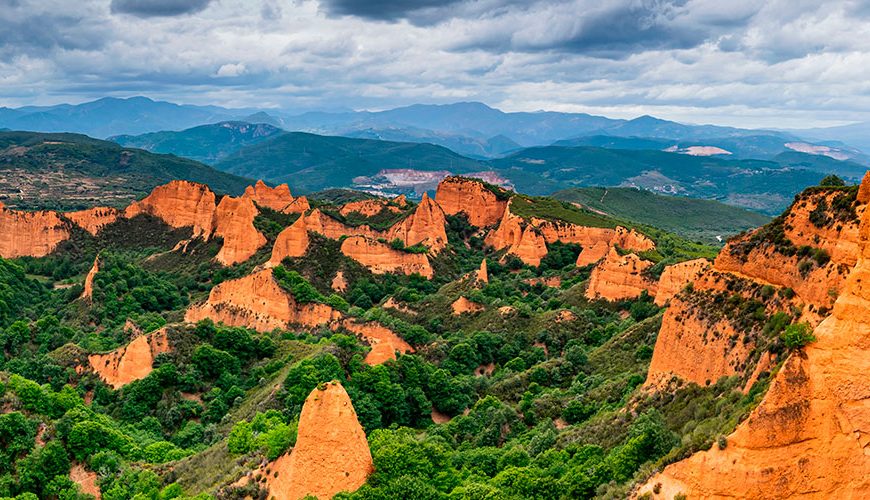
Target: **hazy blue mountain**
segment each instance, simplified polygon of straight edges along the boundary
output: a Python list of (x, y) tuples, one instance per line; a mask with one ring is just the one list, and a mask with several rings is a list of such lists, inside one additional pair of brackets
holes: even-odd
[(790, 132), (812, 141), (838, 141), (858, 148), (864, 151), (870, 151), (870, 121), (842, 126), (799, 130), (791, 130)]
[(423, 142), (443, 146), (465, 156), (482, 159), (495, 157), (523, 148), (518, 144), (505, 136), (499, 135), (488, 138), (434, 131), (408, 127), (410, 128), (391, 128), (350, 130), (339, 135), (348, 137), (403, 142)]
[(16, 130), (27, 130), (45, 132), (74, 132), (100, 138), (123, 134), (137, 134), (165, 130), (180, 130), (201, 124), (218, 122), (249, 115), (252, 110), (231, 110), (215, 106), (204, 106), (182, 105), (160, 101), (155, 101), (145, 97), (133, 97), (128, 99), (105, 98), (77, 105), (62, 104), (57, 106), (39, 107), (26, 107), (0, 113), (0, 126)]
[(139, 148), (154, 152), (172, 154), (189, 158), (209, 164), (213, 164), (243, 147), (258, 143), (285, 132), (275, 126), (263, 123), (255, 124), (231, 121), (199, 126), (176, 132), (172, 131), (156, 132), (133, 136), (129, 135), (114, 136), (108, 139), (124, 146)]

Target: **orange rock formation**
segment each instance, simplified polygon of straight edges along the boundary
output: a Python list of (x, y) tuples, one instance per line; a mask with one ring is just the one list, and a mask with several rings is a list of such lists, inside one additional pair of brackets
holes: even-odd
[(575, 264), (578, 267), (582, 267), (599, 262), (602, 259), (607, 255), (611, 247), (606, 241), (598, 241), (590, 245), (583, 246)]
[(93, 283), (96, 275), (99, 271), (99, 256), (96, 256), (92, 266), (85, 278), (84, 285), (84, 289), (82, 294), (80, 298), (88, 300), (92, 299), (93, 293)]
[(223, 238), (223, 244), (215, 259), (226, 266), (246, 261), (256, 253), (258, 249), (266, 243), (266, 238), (253, 226), (254, 219), (259, 212), (250, 198), (223, 196), (215, 211), (215, 235)]
[(478, 312), (484, 309), (483, 305), (476, 303), (470, 300), (463, 296), (462, 295), (451, 304), (452, 314), (455, 315), (460, 315), (464, 313), (469, 313)]
[(59, 243), (68, 239), (70, 234), (67, 224), (54, 212), (49, 211), (31, 212), (24, 212), (7, 209), (0, 202), (0, 257), (7, 258), (13, 258), (25, 256), (42, 257), (52, 252)]
[(509, 203), (498, 227), (488, 233), (484, 242), (498, 250), (508, 248), (508, 254), (515, 255), (528, 265), (536, 266), (540, 264), (540, 260), (547, 254), (546, 241), (536, 228), (529, 224), (525, 224), (522, 218), (511, 213)]
[(331, 287), (334, 291), (341, 292), (346, 291), (348, 284), (344, 276), (344, 271), (338, 270), (331, 283)]
[(609, 247), (618, 246), (624, 249), (640, 252), (650, 250), (655, 247), (654, 242), (644, 235), (634, 230), (619, 226), (615, 228), (607, 228), (583, 226), (561, 221), (553, 221), (536, 218), (532, 218), (531, 223), (540, 229), (547, 243), (553, 243), (557, 241), (564, 243), (575, 243), (585, 247), (593, 247), (600, 243), (606, 243)]
[(355, 201), (346, 203), (340, 208), (339, 213), (345, 216), (355, 212), (367, 217), (371, 217), (380, 213), (382, 210), (387, 209), (395, 213), (400, 211), (399, 207), (391, 205), (389, 200), (377, 198), (379, 199), (368, 199)]
[(331, 382), (314, 389), (305, 401), (300, 417), (296, 445), (289, 454), (282, 455), (268, 466), (266, 476), (270, 498), (277, 500), (298, 500), (309, 494), (321, 500), (326, 500), (343, 491), (354, 491), (363, 485), (374, 469), (365, 434), (359, 422), (350, 398), (344, 388), (337, 382)]
[(408, 247), (418, 244), (422, 244), (429, 248), (430, 253), (436, 254), (447, 245), (446, 222), (444, 211), (424, 193), (420, 203), (412, 214), (396, 224), (387, 231), (389, 241), (398, 238)]
[(138, 337), (126, 346), (105, 354), (93, 354), (88, 357), (88, 361), (91, 368), (100, 378), (115, 389), (119, 388), (133, 381), (145, 378), (152, 371), (154, 358), (161, 353), (169, 352), (171, 348), (169, 344), (166, 328)]
[(305, 213), (310, 209), (310, 205), (308, 199), (304, 196), (298, 197), (291, 203), (281, 210), (284, 213)]
[(862, 498), (870, 488), (870, 351), (870, 217), (864, 216), (861, 221), (858, 261), (850, 273), (831, 315), (815, 329), (816, 341), (800, 352), (792, 353), (776, 376), (762, 402), (727, 439), (727, 447), (723, 450), (713, 447), (667, 467), (641, 487), (638, 493), (649, 493), (655, 498), (671, 498), (680, 492), (690, 498)]
[(96, 236), (102, 228), (116, 221), (122, 214), (119, 210), (109, 207), (96, 207), (79, 211), (63, 213), (62, 215), (67, 218), (93, 235)]
[(634, 254), (620, 255), (615, 249), (611, 249), (603, 260), (593, 269), (585, 295), (591, 299), (621, 300), (635, 298), (641, 295), (642, 291), (646, 291), (655, 296), (656, 284), (648, 279), (643, 273), (647, 269), (652, 266), (651, 262), (642, 259)]
[(273, 277), (271, 269), (265, 269), (244, 277), (224, 282), (214, 287), (205, 303), (192, 305), (185, 313), (185, 321), (195, 322), (208, 318), (232, 326), (241, 326), (261, 331), (270, 331), (276, 328), (287, 328), (292, 325), (316, 326), (330, 322), (341, 317), (339, 312), (324, 304), (315, 303), (297, 304), (293, 297), (279, 286)]
[(660, 306), (665, 305), (671, 298), (682, 290), (689, 283), (694, 283), (710, 266), (710, 262), (706, 259), (702, 258), (683, 262), (668, 266), (663, 271), (658, 283), (655, 299), (655, 303)]
[(503, 216), (508, 203), (504, 200), (499, 200), (497, 196), (480, 182), (456, 177), (447, 177), (440, 182), (436, 191), (436, 201), (447, 215), (462, 213), (467, 214), (470, 224), (479, 227), (485, 227), (497, 224)]
[(269, 208), (276, 211), (281, 211), (295, 201), (287, 184), (282, 184), (272, 188), (266, 185), (262, 180), (258, 180), (254, 186), (248, 186), (245, 190), (243, 197), (250, 199), (260, 206)]
[(341, 326), (345, 329), (357, 335), (370, 344), (371, 350), (367, 355), (364, 361), (368, 364), (373, 366), (387, 361), (396, 359), (395, 352), (406, 353), (414, 352), (414, 349), (403, 339), (391, 330), (376, 322), (362, 322), (355, 320), (349, 319), (341, 322)]
[(309, 243), (309, 238), (304, 213), (295, 222), (281, 232), (276, 239), (269, 262), (271, 266), (280, 264), (283, 259), (289, 257), (300, 257), (304, 256), (308, 249)]
[(433, 272), (426, 254), (411, 253), (394, 249), (386, 244), (361, 236), (352, 236), (342, 241), (341, 252), (345, 255), (355, 260), (376, 274), (383, 274), (393, 272), (408, 274), (418, 273), (423, 276), (429, 278), (433, 277)]
[(145, 213), (158, 217), (172, 227), (193, 227), (193, 237), (209, 238), (214, 230), (215, 195), (207, 186), (189, 181), (176, 180), (155, 188), (147, 197), (128, 206), (124, 213), (127, 218), (131, 218), (138, 214)]
[(80, 486), (82, 492), (86, 494), (91, 495), (97, 500), (101, 500), (101, 492), (98, 483), (98, 478), (96, 473), (88, 470), (81, 463), (74, 463), (70, 470), (69, 476), (70, 480), (76, 483)]
[(482, 261), (480, 266), (475, 276), (477, 281), (484, 283), (488, 283), (488, 273), (486, 260), (485, 257)]

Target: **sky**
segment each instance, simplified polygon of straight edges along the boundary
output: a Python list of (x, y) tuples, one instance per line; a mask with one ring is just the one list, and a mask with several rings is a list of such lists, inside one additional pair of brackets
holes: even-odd
[(383, 109), (410, 104), (479, 101), (509, 112), (545, 110), (593, 113), (621, 119), (647, 114), (688, 123), (710, 123), (749, 127), (805, 128), (870, 120), (870, 1), (848, 0), (391, 0), (0, 0), (0, 106), (42, 105), (138, 95), (181, 103), (296, 110)]

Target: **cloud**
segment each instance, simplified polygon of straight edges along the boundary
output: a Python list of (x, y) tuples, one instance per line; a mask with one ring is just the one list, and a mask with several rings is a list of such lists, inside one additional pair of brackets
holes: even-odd
[(187, 14), (192, 14), (204, 10), (212, 0), (112, 0), (111, 5), (111, 13), (129, 14), (140, 17), (160, 17), (175, 16)]
[(216, 73), (216, 76), (221, 77), (236, 77), (241, 75), (246, 72), (246, 68), (245, 64), (241, 63), (228, 63), (220, 66)]
[(467, 0), (322, 0), (320, 4), (328, 14), (340, 16), (353, 16), (371, 20), (386, 21), (397, 21), (401, 19), (413, 18), (419, 20), (427, 17), (430, 24), (449, 16), (444, 14), (432, 17), (432, 14), (438, 11), (442, 12), (452, 5), (465, 2)]

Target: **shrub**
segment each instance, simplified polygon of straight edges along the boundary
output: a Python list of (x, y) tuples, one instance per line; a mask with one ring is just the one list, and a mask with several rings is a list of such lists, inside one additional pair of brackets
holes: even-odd
[(787, 326), (781, 336), (781, 338), (787, 348), (794, 350), (799, 349), (817, 340), (810, 327), (807, 323), (796, 323)]

